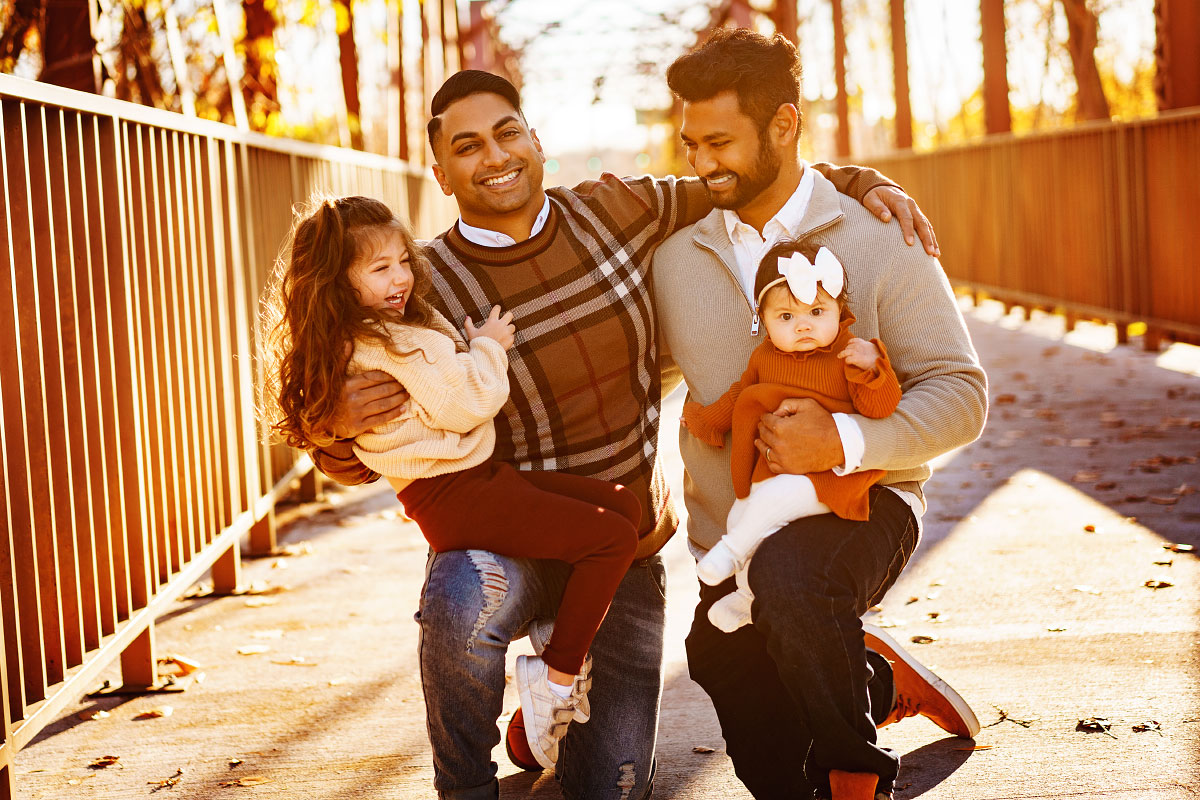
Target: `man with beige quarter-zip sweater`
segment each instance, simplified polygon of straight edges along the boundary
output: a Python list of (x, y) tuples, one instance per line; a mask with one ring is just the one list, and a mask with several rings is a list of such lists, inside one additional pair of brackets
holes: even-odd
[[(725, 30), (670, 66), (667, 83), (683, 103), (682, 142), (716, 209), (666, 240), (654, 256), (653, 289), (662, 342), (696, 402), (711, 404), (739, 377), (761, 339), (752, 298), (759, 258), (776, 240), (809, 238), (831, 250), (845, 267), (854, 336), (884, 341), (904, 393), (895, 412), (882, 419), (827, 412), (811, 400), (785, 400), (775, 414), (764, 415), (757, 445), (776, 473), (886, 469), (882, 483), (870, 488), (870, 518), (862, 523), (829, 514), (798, 519), (765, 539), (748, 564), (748, 583), (755, 597), (751, 625), (725, 634), (708, 622), (708, 607), (735, 588), (733, 578), (718, 586), (704, 586), (687, 645), (690, 671), (714, 702), (735, 770), (756, 798), (826, 798), (856, 800), (891, 798), (900, 759), (877, 743), (876, 728), (917, 712), (960, 736), (974, 736), (979, 723), (962, 697), (878, 630), (864, 630), (860, 617), (893, 583), (916, 548), (924, 505), (922, 490), (931, 458), (978, 438), (986, 418), (986, 378), (938, 260), (904, 243), (898, 225), (883, 226), (797, 157), (799, 68), (795, 49), (784, 37)], [(728, 448), (713, 447), (681, 430), (690, 548), (699, 556), (720, 539), (734, 498)]]

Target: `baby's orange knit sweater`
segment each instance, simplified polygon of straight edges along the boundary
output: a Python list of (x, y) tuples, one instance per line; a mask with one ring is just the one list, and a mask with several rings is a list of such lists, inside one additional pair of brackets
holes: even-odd
[[(885, 418), (896, 408), (901, 396), (900, 386), (881, 341), (872, 340), (882, 353), (873, 373), (851, 365), (836, 357), (852, 336), (848, 329), (855, 319), (847, 310), (841, 320), (839, 335), (832, 344), (809, 352), (789, 353), (778, 350), (767, 338), (752, 352), (746, 372), (721, 398), (706, 407), (692, 401), (685, 404), (683, 418), (689, 432), (712, 446), (724, 446), (724, 434), (732, 429), (731, 473), (737, 498), (746, 498), (752, 484), (775, 475), (754, 445), (760, 415), (773, 412), (784, 399), (810, 397), (831, 413), (858, 413), (869, 418)], [(819, 499), (841, 518), (865, 521), (869, 515), (868, 489), (885, 475), (884, 470), (866, 470), (839, 477), (831, 471), (809, 474)]]

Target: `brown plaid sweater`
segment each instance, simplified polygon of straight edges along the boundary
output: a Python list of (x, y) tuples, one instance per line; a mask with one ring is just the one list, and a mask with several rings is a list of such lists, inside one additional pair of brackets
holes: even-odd
[[(712, 208), (698, 180), (619, 178), (608, 174), (570, 189), (560, 186), (547, 191), (552, 209), (544, 229), (527, 241), (505, 248), (480, 247), (461, 237), (456, 226), (425, 245), (434, 266), (435, 305), (460, 330), (467, 315), (480, 321), (496, 303), (513, 314), (518, 336), (509, 356), (510, 397), (495, 420), (496, 445), (493, 457), (522, 469), (563, 471), (624, 484), (637, 494), (645, 512), (637, 559), (658, 552), (678, 525), (656, 457), (660, 415), (661, 383), (649, 278), (652, 251), (669, 235), (705, 216)], [(313, 459), (323, 472), (342, 483), (360, 483), (377, 477), (356, 460), (316, 451)], [(816, 167), (858, 197), (887, 180), (871, 169)]]

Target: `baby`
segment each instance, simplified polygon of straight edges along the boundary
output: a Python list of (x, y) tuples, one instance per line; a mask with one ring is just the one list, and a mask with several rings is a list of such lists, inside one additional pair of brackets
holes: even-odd
[(682, 423), (692, 435), (715, 447), (724, 446), (724, 434), (732, 429), (731, 472), (736, 498), (727, 518), (727, 533), (696, 566), (703, 582), (714, 586), (734, 575), (737, 589), (710, 607), (710, 622), (728, 633), (749, 622), (753, 596), (746, 579), (747, 566), (764, 538), (796, 519), (830, 512), (847, 519), (866, 520), (869, 514), (868, 489), (885, 475), (884, 470), (865, 470), (839, 476), (833, 470), (804, 475), (776, 474), (754, 445), (760, 416), (773, 412), (785, 398), (810, 397), (831, 413), (856, 413), (873, 418), (887, 417), (896, 407), (902, 393), (881, 341), (854, 338), (848, 330), (855, 320), (848, 307), (845, 270), (829, 249), (804, 240), (779, 243), (769, 250), (759, 265), (755, 285), (756, 301), (755, 334), (760, 321), (768, 337), (752, 352), (746, 372), (725, 394), (707, 407), (691, 400), (685, 404)]

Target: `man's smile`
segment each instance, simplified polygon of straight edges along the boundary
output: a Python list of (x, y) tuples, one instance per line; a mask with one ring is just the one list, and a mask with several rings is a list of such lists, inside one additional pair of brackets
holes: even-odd
[(735, 173), (724, 173), (722, 175), (704, 178), (705, 185), (711, 188), (723, 188), (733, 182), (736, 178)]
[(484, 186), (491, 187), (497, 187), (509, 185), (515, 181), (519, 176), (522, 170), (518, 167), (510, 170), (500, 175), (486, 178), (480, 181)]

